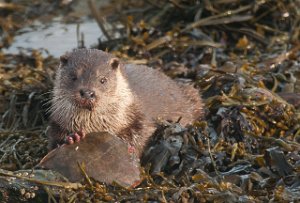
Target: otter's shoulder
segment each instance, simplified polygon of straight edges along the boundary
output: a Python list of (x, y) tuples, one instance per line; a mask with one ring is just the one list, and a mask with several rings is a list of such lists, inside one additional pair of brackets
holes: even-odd
[(161, 75), (165, 76), (165, 74), (164, 74), (160, 71), (156, 69), (154, 69), (145, 65), (131, 64), (126, 64), (125, 62), (124, 69), (127, 74), (150, 74)]
[(124, 69), (125, 73), (129, 80), (129, 83), (135, 84), (139, 84), (145, 88), (155, 87), (155, 86), (159, 85), (163, 87), (164, 86), (175, 85), (176, 82), (174, 81), (162, 72), (158, 70), (144, 65), (130, 64), (125, 64)]

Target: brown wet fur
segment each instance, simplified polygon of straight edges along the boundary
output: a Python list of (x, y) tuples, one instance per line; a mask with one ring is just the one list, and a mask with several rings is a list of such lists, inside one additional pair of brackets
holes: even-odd
[[(51, 122), (47, 134), (50, 139), (49, 148), (52, 149), (63, 142), (64, 137), (69, 133), (75, 132), (81, 129), (86, 133), (105, 131), (118, 136), (136, 147), (140, 156), (144, 146), (149, 138), (155, 130), (155, 120), (162, 119), (177, 121), (182, 116), (180, 123), (184, 125), (190, 124), (195, 120), (201, 118), (203, 114), (203, 104), (197, 90), (190, 86), (181, 86), (162, 73), (149, 67), (140, 65), (126, 64), (109, 53), (94, 49), (78, 49), (61, 57), (61, 63), (57, 73), (54, 85), (51, 113)], [(81, 96), (79, 92), (83, 89), (87, 89), (95, 92), (95, 97), (93, 97), (93, 108), (86, 107), (76, 102)]]
[(200, 96), (197, 90), (190, 86), (181, 86), (162, 73), (154, 69), (152, 69), (146, 66), (138, 65), (132, 65), (128, 64), (130, 65), (126, 65), (125, 72), (129, 82), (130, 87), (137, 96), (142, 100), (143, 104), (141, 108), (147, 118), (151, 120), (158, 118), (169, 120), (177, 121), (182, 116), (181, 124), (185, 125), (190, 124), (196, 119), (202, 117), (203, 104), (201, 100)]

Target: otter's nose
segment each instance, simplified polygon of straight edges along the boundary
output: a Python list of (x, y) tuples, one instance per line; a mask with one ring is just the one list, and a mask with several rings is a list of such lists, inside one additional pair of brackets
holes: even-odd
[(80, 92), (80, 96), (85, 99), (94, 99), (95, 97), (95, 92), (91, 90), (87, 89), (82, 89), (78, 92)]

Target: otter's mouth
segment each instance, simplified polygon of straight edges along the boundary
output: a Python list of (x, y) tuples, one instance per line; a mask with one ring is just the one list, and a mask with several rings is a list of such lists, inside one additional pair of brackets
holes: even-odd
[(95, 100), (93, 99), (87, 99), (79, 98), (81, 99), (76, 99), (76, 103), (79, 108), (86, 109), (90, 111), (93, 111), (95, 104), (94, 106)]

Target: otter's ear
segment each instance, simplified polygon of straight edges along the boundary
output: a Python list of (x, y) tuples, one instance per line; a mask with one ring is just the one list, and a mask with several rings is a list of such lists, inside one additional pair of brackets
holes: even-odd
[(61, 66), (63, 66), (67, 64), (69, 58), (69, 54), (67, 53), (65, 54), (61, 56), (60, 55), (60, 60)]
[(119, 67), (120, 63), (119, 59), (115, 58), (112, 58), (109, 63), (109, 64), (112, 68), (113, 69), (115, 70), (116, 69)]

